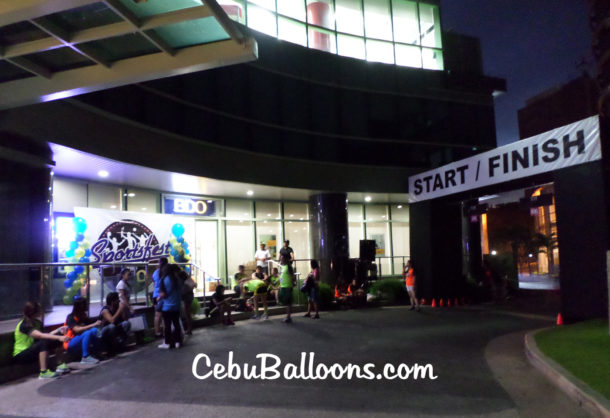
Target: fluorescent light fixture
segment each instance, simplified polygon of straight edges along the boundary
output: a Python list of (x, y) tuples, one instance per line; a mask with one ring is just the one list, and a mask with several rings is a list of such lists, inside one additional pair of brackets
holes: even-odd
[(480, 197), (478, 199), (479, 202), (487, 200), (492, 199), (499, 197), (499, 195), (488, 195)]
[(252, 196), (254, 193), (252, 190), (248, 190), (246, 193), (248, 196)]
[(135, 197), (135, 193), (128, 193), (128, 195), (126, 196), (131, 197)]
[(212, 200), (207, 200), (207, 203), (211, 203), (214, 201)]
[(99, 177), (106, 178), (109, 176), (109, 172), (105, 170), (99, 170), (97, 174), (98, 174)]
[(402, 205), (398, 205), (397, 207), (398, 209), (402, 209), (403, 206)]
[(366, 201), (364, 202), (370, 202), (372, 200), (371, 196), (366, 196), (364, 200)]

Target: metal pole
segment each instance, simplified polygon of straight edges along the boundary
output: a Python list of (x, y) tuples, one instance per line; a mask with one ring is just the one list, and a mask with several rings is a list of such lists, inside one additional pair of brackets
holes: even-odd
[(91, 301), (90, 300), (90, 267), (88, 264), (86, 267), (86, 290), (87, 296), (86, 294), (88, 305), (88, 314), (90, 314)]
[(145, 287), (146, 304), (147, 308), (150, 304), (150, 299), (149, 295), (148, 288), (150, 284), (148, 280), (149, 280), (148, 269), (148, 261), (145, 265), (145, 279), (144, 284), (145, 282), (144, 289)]
[(41, 321), (44, 326), (45, 306), (44, 287), (44, 266), (40, 266), (40, 292), (39, 301), (41, 308)]

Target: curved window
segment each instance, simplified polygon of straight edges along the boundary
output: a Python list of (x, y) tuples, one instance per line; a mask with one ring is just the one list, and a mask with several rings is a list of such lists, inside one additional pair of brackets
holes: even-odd
[(433, 2), (405, 0), (220, 0), (219, 2), (230, 18), (255, 30), (289, 42), (339, 55), (375, 62), (381, 62), (410, 67), (440, 70), (444, 70), (439, 6)]

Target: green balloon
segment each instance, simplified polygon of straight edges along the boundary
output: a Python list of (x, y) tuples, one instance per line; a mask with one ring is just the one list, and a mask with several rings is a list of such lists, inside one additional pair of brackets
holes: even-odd
[(72, 305), (72, 298), (68, 295), (66, 294), (63, 298), (63, 303), (66, 305)]
[(198, 300), (195, 298), (192, 303), (191, 307), (191, 311), (192, 315), (198, 315), (201, 309), (201, 306)]
[(82, 286), (82, 282), (79, 280), (77, 280), (73, 282), (72, 289), (79, 290)]

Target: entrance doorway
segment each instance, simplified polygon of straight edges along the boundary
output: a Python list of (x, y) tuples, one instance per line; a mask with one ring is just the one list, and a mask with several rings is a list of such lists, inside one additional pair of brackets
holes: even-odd
[(201, 267), (205, 273), (206, 283), (206, 291), (210, 290), (208, 286), (210, 282), (216, 283), (215, 279), (220, 278), (219, 271), (218, 236), (218, 222), (214, 220), (199, 220), (195, 222), (196, 240), (196, 256), (195, 263)]

